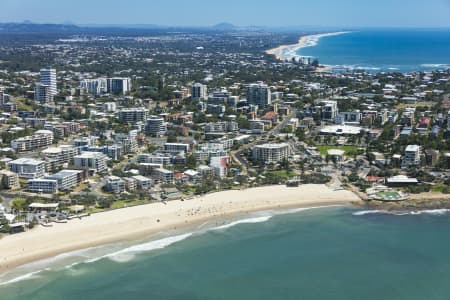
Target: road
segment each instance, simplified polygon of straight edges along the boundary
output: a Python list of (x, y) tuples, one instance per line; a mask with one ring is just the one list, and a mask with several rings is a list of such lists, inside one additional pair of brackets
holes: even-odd
[(232, 151), (230, 153), (232, 160), (236, 163), (241, 166), (241, 175), (247, 175), (249, 171), (253, 171), (247, 160), (244, 157), (244, 152), (251, 148), (255, 145), (259, 143), (263, 140), (272, 135), (278, 135), (289, 123), (291, 119), (297, 115), (297, 110), (293, 109), (290, 115), (284, 118), (284, 120), (269, 131), (260, 136), (257, 136), (255, 140), (252, 143), (241, 146), (238, 150)]

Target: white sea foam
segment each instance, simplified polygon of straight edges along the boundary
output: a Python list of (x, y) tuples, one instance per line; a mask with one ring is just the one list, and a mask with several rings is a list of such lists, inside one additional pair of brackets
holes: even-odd
[(421, 64), (421, 67), (430, 68), (449, 68), (450, 66), (449, 64)]
[(21, 275), (14, 278), (6, 281), (4, 282), (0, 282), (0, 286), (5, 285), (11, 284), (27, 280), (33, 279), (38, 277), (37, 275), (45, 270), (38, 270), (40, 271), (36, 271)]
[(386, 214), (387, 212), (388, 211), (376, 210), (368, 210), (364, 211), (359, 211), (352, 214), (355, 216), (361, 216), (373, 214)]
[(410, 213), (412, 214), (419, 215), (423, 214), (438, 215), (445, 215), (450, 213), (450, 209), (435, 209), (431, 210), (423, 210)]
[(165, 238), (133, 246), (124, 249), (111, 254), (108, 254), (98, 259), (104, 258), (108, 258), (117, 262), (126, 262), (135, 257), (135, 254), (146, 252), (148, 252), (159, 249), (163, 249), (173, 244), (177, 243), (190, 237), (194, 234), (193, 233), (189, 233)]
[(293, 214), (316, 209), (336, 207), (341, 207), (345, 205), (327, 205), (329, 206), (324, 206), (310, 207), (293, 209), (276, 211), (268, 211), (259, 213), (261, 216), (246, 219), (238, 220), (234, 222), (220, 226), (211, 228), (210, 230), (214, 231), (228, 229), (232, 227), (237, 226), (243, 224), (248, 224), (263, 223), (268, 221), (272, 219), (273, 217), (281, 215)]
[(346, 205), (326, 205), (324, 206), (309, 207), (303, 208), (292, 209), (285, 211), (277, 212), (274, 214), (279, 215), (290, 214), (297, 213), (305, 211), (313, 210), (318, 209), (328, 208), (339, 207), (343, 207)]
[(210, 229), (214, 231), (227, 229), (241, 224), (246, 224), (261, 223), (269, 221), (272, 217), (272, 215), (268, 216), (267, 216), (252, 218), (240, 220), (227, 224), (220, 226), (212, 228)]
[(359, 211), (352, 214), (355, 216), (361, 216), (373, 214), (386, 214), (398, 216), (417, 215), (424, 215), (424, 214), (440, 216), (449, 214), (450, 213), (450, 209), (434, 209), (432, 210), (421, 210), (417, 211), (401, 212), (393, 212), (382, 210), (373, 210)]

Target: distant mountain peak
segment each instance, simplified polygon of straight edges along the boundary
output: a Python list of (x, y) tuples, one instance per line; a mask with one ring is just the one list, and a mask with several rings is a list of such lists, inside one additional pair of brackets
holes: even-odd
[(217, 24), (213, 26), (214, 29), (223, 30), (235, 30), (237, 27), (234, 25), (230, 23), (226, 22), (222, 22), (222, 23)]

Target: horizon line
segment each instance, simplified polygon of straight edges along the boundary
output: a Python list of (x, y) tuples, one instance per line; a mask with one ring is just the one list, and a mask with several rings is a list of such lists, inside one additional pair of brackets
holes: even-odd
[(220, 27), (220, 24), (238, 29), (252, 28), (267, 29), (294, 29), (298, 30), (305, 29), (311, 30), (312, 29), (344, 29), (348, 30), (363, 29), (435, 29), (450, 29), (450, 26), (444, 26), (440, 27), (432, 26), (358, 26), (322, 25), (242, 25), (238, 25), (228, 22), (221, 22), (209, 25), (166, 25), (147, 23), (121, 23), (117, 24), (111, 23), (85, 23), (63, 22), (38, 22), (26, 20), (22, 21), (0, 22), (0, 25), (12, 24), (17, 25), (59, 25), (63, 26), (86, 27), (122, 28), (145, 27), (152, 27), (155, 29), (164, 29), (177, 28), (192, 29), (211, 28)]

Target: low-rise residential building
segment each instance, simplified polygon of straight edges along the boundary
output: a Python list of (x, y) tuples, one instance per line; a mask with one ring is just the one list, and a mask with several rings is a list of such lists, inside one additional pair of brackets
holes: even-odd
[(190, 146), (189, 144), (175, 143), (165, 143), (164, 146), (164, 150), (166, 151), (181, 152), (188, 153), (190, 150)]
[(402, 167), (405, 168), (416, 166), (419, 166), (421, 162), (421, 147), (418, 145), (408, 145), (405, 150), (404, 156), (402, 162)]
[(74, 157), (79, 154), (79, 152), (77, 148), (71, 145), (60, 145), (62, 146), (48, 148), (40, 152), (40, 156), (42, 159), (55, 160), (60, 167), (64, 165), (64, 164), (68, 164), (71, 163)]
[(1, 170), (0, 173), (0, 177), (1, 183), (3, 188), (11, 190), (19, 189), (20, 187), (19, 177), (18, 174), (7, 170)]
[(23, 178), (32, 179), (41, 178), (45, 176), (46, 164), (44, 161), (32, 159), (33, 158), (20, 158), (13, 161), (8, 162), (7, 165), (10, 171), (17, 173), (19, 177)]
[(58, 190), (68, 190), (79, 185), (83, 179), (84, 177), (84, 171), (82, 170), (63, 170), (55, 174), (48, 176), (44, 177), (47, 179), (54, 180), (56, 180), (58, 184)]
[(215, 133), (234, 132), (239, 131), (239, 127), (237, 122), (231, 121), (227, 122), (223, 122), (209, 123), (205, 125), (205, 132), (208, 133), (212, 132)]
[(115, 176), (110, 176), (107, 178), (106, 189), (106, 190), (114, 193), (119, 194), (126, 191), (126, 184), (124, 180), (119, 177)]
[(123, 180), (125, 183), (125, 187), (127, 191), (132, 192), (136, 190), (137, 188), (137, 182), (134, 178), (130, 178), (126, 177), (127, 178), (123, 178)]
[(149, 178), (145, 177), (141, 175), (137, 175), (139, 176), (133, 176), (132, 178), (135, 180), (136, 184), (136, 189), (145, 191), (150, 189), (152, 185), (152, 180)]
[(174, 179), (174, 172), (163, 168), (161, 168), (155, 170), (155, 175), (158, 180), (163, 183), (173, 183)]
[(342, 112), (336, 117), (335, 122), (337, 124), (357, 125), (359, 125), (361, 122), (363, 115), (360, 111), (357, 111), (353, 112)]
[(86, 168), (92, 170), (96, 171), (94, 172), (102, 173), (107, 171), (107, 162), (108, 158), (103, 154), (98, 152), (83, 152), (83, 153), (74, 157), (74, 166), (81, 168)]
[(119, 109), (118, 115), (119, 121), (125, 123), (145, 122), (147, 119), (149, 115), (149, 113), (148, 109), (142, 108), (124, 108), (120, 110)]
[(32, 136), (23, 137), (15, 140), (11, 141), (11, 147), (18, 152), (24, 152), (36, 150), (40, 148), (46, 147), (50, 146), (53, 142), (54, 135), (52, 131), (46, 130), (39, 130)]
[(171, 161), (171, 157), (166, 155), (160, 155), (144, 154), (140, 154), (137, 158), (138, 163), (139, 163), (160, 164), (165, 166), (170, 165)]
[(402, 187), (412, 185), (416, 185), (419, 183), (417, 179), (415, 178), (408, 178), (407, 176), (399, 175), (400, 176), (395, 176), (387, 179), (386, 181), (386, 185), (390, 187)]
[(48, 193), (53, 194), (58, 192), (58, 184), (57, 180), (40, 178), (36, 178), (38, 179), (32, 179), (28, 180), (27, 185), (27, 191), (35, 193)]

